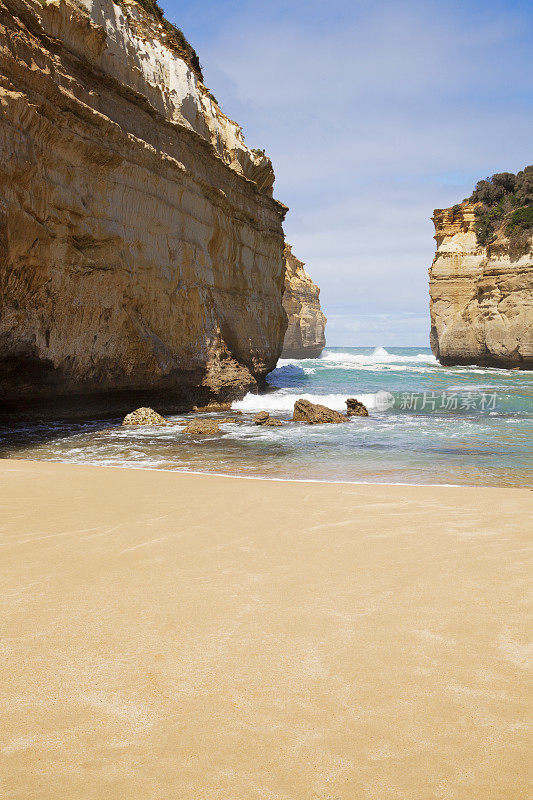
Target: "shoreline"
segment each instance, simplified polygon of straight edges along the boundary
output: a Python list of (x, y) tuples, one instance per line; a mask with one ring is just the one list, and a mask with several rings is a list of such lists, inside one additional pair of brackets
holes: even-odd
[[(327, 348), (322, 358), (304, 361), (279, 360), (280, 368), (272, 373), (272, 388), (265, 394), (249, 394), (225, 412), (212, 412), (206, 419), (222, 418), (226, 413), (240, 425), (222, 425), (217, 437), (182, 436), (181, 423), (204, 416), (197, 412), (168, 416), (171, 425), (164, 429), (123, 429), (119, 416), (111, 419), (25, 423), (1, 430), (2, 457), (111, 465), (129, 469), (152, 469), (245, 478), (249, 480), (321, 482), (356, 485), (533, 487), (528, 435), (531, 383), (526, 376), (495, 370), (435, 368), (433, 355), (418, 348), (397, 348), (392, 352), (379, 348)], [(294, 402), (302, 397), (340, 412), (346, 411), (346, 398), (353, 395), (369, 408), (369, 417), (338, 426), (306, 427), (291, 422)], [(261, 411), (281, 420), (284, 427), (268, 429), (253, 425), (254, 415)]]
[(531, 563), (528, 530), (533, 513), (533, 495), (530, 489), (314, 483), (255, 479), (246, 482), (204, 474), (7, 459), (0, 460), (0, 567), (3, 576), (0, 711), (5, 722), (0, 752), (4, 767), (2, 791), (12, 800), (68, 798), (72, 800), (194, 800), (274, 800), (354, 800), (435, 800), (444, 796), (457, 800), (524, 800), (528, 796), (529, 722), (525, 682), (530, 661), (525, 624)]
[(136, 470), (174, 474), (178, 474), (257, 481), (267, 481), (285, 483), (302, 483), (350, 486), (370, 486), (374, 487), (387, 486), (414, 487), (470, 489), (480, 488), (499, 491), (508, 489), (529, 491), (533, 491), (533, 485), (518, 486), (512, 486), (477, 484), (445, 484), (438, 483), (426, 484), (395, 482), (349, 481), (303, 478), (283, 478), (263, 476), (236, 475), (225, 473), (206, 472), (183, 469), (170, 469), (155, 467), (143, 466), (98, 464), (93, 462), (79, 462), (44, 459), (26, 459), (9, 456), (0, 456), (0, 466), (3, 461), (14, 461), (35, 464), (43, 463), (54, 464), (60, 464), (75, 467), (94, 467), (105, 469), (128, 470)]

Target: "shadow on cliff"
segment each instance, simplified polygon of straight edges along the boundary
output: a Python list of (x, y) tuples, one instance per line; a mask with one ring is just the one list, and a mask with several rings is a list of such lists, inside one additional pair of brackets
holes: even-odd
[[(149, 406), (164, 415), (180, 414), (191, 410), (194, 404), (199, 402), (199, 393), (184, 392), (180, 394), (170, 391), (167, 387), (156, 390), (124, 390), (64, 395), (53, 394), (53, 386), (49, 380), (49, 375), (43, 375), (42, 365), (37, 365), (37, 371), (30, 369), (26, 359), (23, 370), (16, 370), (18, 377), (14, 380), (13, 370), (2, 369), (0, 381), (0, 457), (12, 456), (30, 446), (51, 442), (55, 439), (77, 434), (89, 428), (94, 431), (103, 430), (111, 426), (120, 425), (125, 415), (138, 407)], [(41, 390), (51, 389), (52, 394), (48, 396), (36, 395), (24, 397), (29, 387), (41, 386)]]
[(74, 421), (60, 420), (45, 422), (41, 421), (23, 422), (12, 422), (6, 425), (0, 421), (0, 459), (16, 457), (26, 449), (40, 445), (44, 445), (69, 436), (73, 436), (91, 431), (96, 433), (121, 424), (121, 419), (103, 421), (87, 420)]

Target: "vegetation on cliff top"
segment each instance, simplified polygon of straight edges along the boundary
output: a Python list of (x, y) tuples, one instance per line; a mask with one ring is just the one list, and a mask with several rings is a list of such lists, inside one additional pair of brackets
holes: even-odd
[(197, 53), (188, 41), (181, 30), (167, 20), (162, 9), (155, 0), (135, 0), (136, 3), (161, 24), (167, 35), (167, 44), (176, 51), (178, 55), (190, 65), (202, 82), (203, 82), (202, 68)]
[(468, 201), (482, 203), (475, 210), (476, 219), (474, 227), (478, 243), (483, 246), (491, 244), (500, 232), (508, 236), (512, 250), (527, 250), (533, 229), (533, 164), (516, 174), (506, 172), (497, 174), (478, 182)]

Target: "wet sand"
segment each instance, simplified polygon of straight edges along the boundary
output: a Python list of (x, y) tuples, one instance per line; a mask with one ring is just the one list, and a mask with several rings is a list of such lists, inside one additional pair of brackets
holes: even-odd
[(531, 571), (532, 490), (520, 489), (451, 488), (275, 482), (149, 471), (0, 460), (1, 683), (0, 798), (8, 800), (343, 800), (520, 800), (530, 797), (528, 781), (528, 581)]

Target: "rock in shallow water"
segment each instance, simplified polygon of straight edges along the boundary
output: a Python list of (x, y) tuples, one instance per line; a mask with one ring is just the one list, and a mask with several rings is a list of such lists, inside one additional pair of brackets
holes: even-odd
[(197, 435), (210, 435), (220, 433), (220, 429), (219, 422), (221, 421), (195, 419), (188, 423), (183, 430), (183, 433)]
[(275, 418), (270, 417), (269, 412), (263, 411), (255, 415), (254, 420), (254, 424), (260, 426), (273, 427), (282, 426), (283, 423), (279, 420)]
[(152, 409), (147, 407), (140, 407), (126, 416), (122, 423), (123, 426), (136, 425), (167, 425), (167, 420)]
[(341, 423), (347, 421), (347, 417), (336, 411), (319, 404), (315, 404), (303, 399), (299, 399), (294, 403), (293, 421), (305, 422), (309, 424)]
[(232, 411), (232, 402), (226, 403), (210, 403), (206, 405), (202, 406), (194, 406), (192, 410), (196, 413), (207, 413), (228, 411)]
[(369, 416), (366, 406), (355, 398), (349, 398), (345, 401), (347, 405), (347, 416)]

